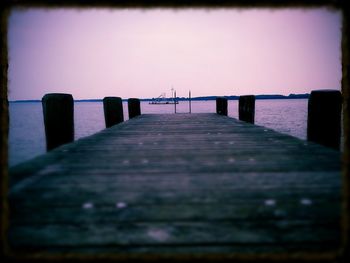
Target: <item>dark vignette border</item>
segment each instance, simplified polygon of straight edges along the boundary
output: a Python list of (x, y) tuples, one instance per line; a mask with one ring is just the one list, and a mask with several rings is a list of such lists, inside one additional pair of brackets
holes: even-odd
[[(50, 261), (61, 262), (125, 262), (129, 261), (156, 262), (194, 262), (305, 262), (346, 262), (350, 257), (350, 141), (350, 89), (349, 85), (350, 63), (350, 52), (348, 40), (350, 36), (350, 8), (346, 6), (347, 0), (195, 0), (191, 1), (181, 0), (157, 0), (151, 1), (141, 0), (34, 0), (1, 0), (0, 5), (0, 64), (1, 68), (0, 75), (0, 195), (0, 261), (5, 262), (46, 262)], [(38, 254), (20, 255), (10, 251), (7, 242), (8, 212), (7, 194), (8, 182), (8, 138), (9, 122), (7, 88), (8, 80), (8, 45), (7, 41), (8, 27), (8, 19), (10, 12), (13, 7), (22, 8), (28, 8), (32, 7), (49, 8), (67, 7), (74, 8), (87, 8), (91, 7), (100, 8), (188, 8), (246, 8), (253, 7), (284, 8), (288, 7), (306, 8), (327, 7), (342, 11), (343, 18), (342, 25), (342, 76), (341, 85), (343, 101), (344, 152), (342, 156), (342, 235), (341, 246), (338, 252), (333, 254), (320, 253), (274, 254), (224, 254), (202, 255), (198, 254), (178, 255), (162, 255), (104, 254), (89, 255), (71, 254), (63, 254), (55, 255), (42, 253)]]

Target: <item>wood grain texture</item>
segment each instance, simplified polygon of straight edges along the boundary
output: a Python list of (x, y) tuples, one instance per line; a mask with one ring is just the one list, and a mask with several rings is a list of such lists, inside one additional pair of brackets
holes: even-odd
[(261, 127), (216, 114), (175, 114), (169, 115), (141, 115), (91, 136), (58, 148), (47, 154), (10, 169), (10, 224), (9, 238), (12, 248), (22, 252), (34, 251), (95, 253), (102, 252), (162, 253), (224, 253), (241, 252), (245, 253), (307, 251), (332, 251), (337, 249), (340, 243), (340, 152)]

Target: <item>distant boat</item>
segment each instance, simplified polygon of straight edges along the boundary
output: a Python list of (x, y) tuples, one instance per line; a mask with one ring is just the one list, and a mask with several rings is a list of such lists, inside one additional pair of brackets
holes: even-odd
[(179, 102), (174, 98), (166, 98), (165, 93), (162, 93), (159, 97), (155, 98), (152, 98), (152, 101), (149, 102), (149, 104), (156, 105), (173, 104), (179, 104)]

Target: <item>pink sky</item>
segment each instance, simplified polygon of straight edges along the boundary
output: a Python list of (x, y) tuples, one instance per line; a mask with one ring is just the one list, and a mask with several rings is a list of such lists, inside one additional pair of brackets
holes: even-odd
[(307, 93), (315, 89), (340, 89), (341, 73), (341, 12), (324, 9), (211, 9), (182, 9), (178, 10), (162, 9), (82, 9), (78, 10), (70, 9), (31, 9), (27, 10), (12, 10), (9, 23), (9, 100), (34, 99), (41, 99), (44, 94), (54, 92), (71, 93), (75, 99), (102, 98), (106, 96), (134, 97), (145, 98), (156, 97), (165, 92), (170, 97), (172, 87), (177, 90), (177, 96), (187, 96), (190, 89), (193, 96), (220, 95), (273, 94)]

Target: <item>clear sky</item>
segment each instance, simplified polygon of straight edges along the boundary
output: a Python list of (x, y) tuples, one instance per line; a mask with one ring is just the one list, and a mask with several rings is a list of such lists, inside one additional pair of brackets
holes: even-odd
[(71, 93), (75, 99), (101, 98), (111, 96), (148, 98), (156, 97), (165, 92), (167, 96), (171, 96), (171, 88), (177, 89), (177, 96), (187, 96), (188, 90), (192, 90), (192, 96), (225, 95), (307, 93), (315, 89), (340, 89), (341, 73), (341, 12), (323, 9), (174, 9), (30, 9), (24, 10), (16, 9), (11, 12), (9, 23), (9, 100), (34, 99), (41, 99), (44, 94), (54, 92)]

